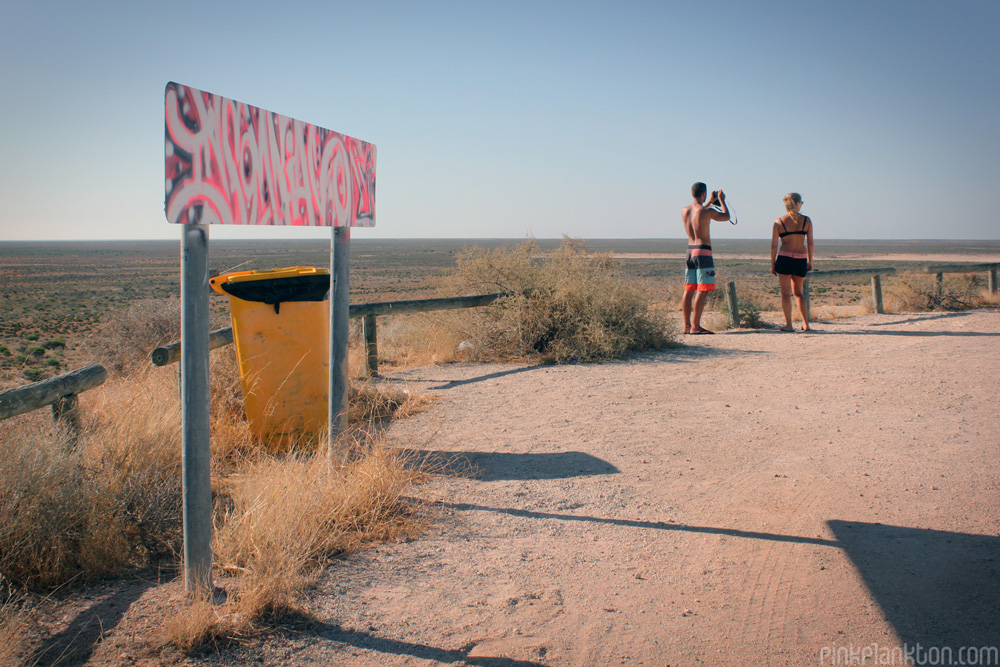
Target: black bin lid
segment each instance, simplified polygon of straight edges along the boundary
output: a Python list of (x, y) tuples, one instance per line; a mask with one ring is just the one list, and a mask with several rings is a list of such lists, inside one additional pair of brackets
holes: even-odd
[(323, 301), (328, 299), (330, 284), (330, 274), (314, 274), (308, 275), (268, 278), (258, 280), (221, 283), (221, 288), (227, 293), (235, 297), (246, 301), (266, 303), (272, 305), (285, 302), (304, 301)]

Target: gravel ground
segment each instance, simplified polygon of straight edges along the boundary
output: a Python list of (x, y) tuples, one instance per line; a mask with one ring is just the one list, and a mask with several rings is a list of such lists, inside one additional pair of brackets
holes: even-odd
[[(166, 656), (169, 661), (195, 665), (509, 666), (905, 664), (905, 656), (930, 659), (965, 647), (1000, 646), (1000, 474), (997, 467), (1000, 380), (1000, 310), (867, 316), (817, 323), (815, 332), (741, 331), (685, 338), (685, 347), (615, 363), (559, 366), (449, 365), (398, 372), (386, 379), (442, 398), (429, 411), (391, 426), (390, 435), (400, 446), (476, 470), (472, 476), (441, 478), (419, 491), (433, 500), (430, 529), (414, 541), (376, 546), (330, 568), (309, 603), (313, 619), (197, 657)], [(142, 600), (164, 586), (141, 589), (114, 633), (120, 640), (96, 646), (89, 665), (143, 663), (120, 637), (141, 627)]]

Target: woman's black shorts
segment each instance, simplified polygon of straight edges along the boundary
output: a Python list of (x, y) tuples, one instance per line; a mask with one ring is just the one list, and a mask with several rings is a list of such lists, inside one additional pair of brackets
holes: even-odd
[(807, 259), (803, 258), (802, 259), (790, 257), (783, 255), (777, 255), (775, 263), (775, 271), (777, 274), (804, 277), (807, 275), (808, 265)]

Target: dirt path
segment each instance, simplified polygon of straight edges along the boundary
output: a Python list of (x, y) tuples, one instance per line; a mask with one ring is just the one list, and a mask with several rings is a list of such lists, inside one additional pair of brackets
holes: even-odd
[(875, 315), (818, 324), (816, 333), (740, 332), (686, 339), (688, 347), (618, 363), (548, 367), (460, 365), (422, 368), (391, 377), (443, 398), (432, 410), (394, 426), (391, 434), (417, 451), (462, 456), (480, 469), (477, 477), (440, 480), (427, 490), (440, 514), (427, 535), (408, 543), (384, 545), (353, 557), (332, 572), (312, 602), (321, 625), (237, 646), (225, 664), (568, 666), (573, 665), (838, 665), (873, 649), (903, 665), (902, 649), (953, 647), (1000, 645), (1000, 491), (997, 410), (1000, 399), (1000, 310), (951, 314)]

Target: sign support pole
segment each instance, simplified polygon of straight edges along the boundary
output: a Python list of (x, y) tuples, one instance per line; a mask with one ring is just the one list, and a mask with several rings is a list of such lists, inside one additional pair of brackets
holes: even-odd
[(181, 311), (182, 345), (181, 349), (182, 452), (184, 567), (185, 590), (190, 595), (208, 596), (212, 588), (211, 568), (212, 506), (210, 470), (209, 353), (209, 272), (208, 249), (209, 228), (207, 224), (181, 224), (182, 233), (181, 256)]
[(344, 464), (344, 453), (337, 444), (338, 437), (347, 427), (347, 404), (348, 376), (347, 359), (349, 328), (349, 259), (350, 227), (338, 226), (333, 228), (330, 275), (331, 279), (330, 364), (329, 408), (328, 413), (329, 425), (328, 453), (332, 464)]

